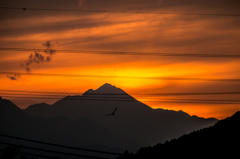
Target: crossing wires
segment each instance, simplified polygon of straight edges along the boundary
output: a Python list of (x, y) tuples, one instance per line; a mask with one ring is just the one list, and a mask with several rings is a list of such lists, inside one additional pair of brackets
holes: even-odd
[[(8, 138), (15, 139), (19, 140), (26, 141), (34, 143), (47, 145), (59, 147), (64, 148), (75, 150), (85, 151), (93, 153), (98, 153), (112, 155), (119, 156), (123, 154), (112, 152), (103, 151), (88, 149), (76, 147), (57, 144), (46, 142), (45, 142), (29, 139), (13, 136), (4, 134), (0, 134), (0, 136)], [(110, 158), (105, 158), (92, 156), (86, 155), (77, 154), (61, 152), (57, 151), (47, 150), (48, 149), (35, 148), (28, 146), (22, 146), (23, 148), (35, 150), (47, 152), (55, 153), (63, 155), (67, 155), (80, 157), (84, 157), (100, 159), (108, 159)], [(9, 145), (14, 146), (18, 146), (15, 144), (13, 144), (5, 142), (0, 141), (1, 144)]]
[[(93, 54), (112, 55), (123, 55), (142, 56), (169, 56), (184, 57), (205, 58), (240, 58), (240, 54), (230, 54), (232, 53), (221, 54), (213, 53), (215, 54), (209, 53), (186, 53), (168, 52), (142, 52), (124, 51), (110, 51), (96, 50), (90, 51), (92, 50), (55, 50), (59, 53), (63, 53), (68, 54), (72, 53), (83, 54)], [(46, 50), (44, 49), (23, 48), (8, 48), (0, 47), (0, 51), (32, 51), (43, 52)]]
[(33, 11), (49, 11), (66, 12), (83, 12), (100, 13), (112, 13), (129, 14), (150, 14), (167, 15), (182, 15), (191, 16), (189, 15), (198, 16), (230, 16), (239, 17), (240, 15), (240, 14), (235, 14), (217, 13), (193, 13), (175, 12), (159, 12), (141, 11), (126, 11), (102, 10), (96, 10), (78, 9), (77, 10), (71, 9), (65, 9), (47, 8), (34, 8), (30, 7), (25, 8), (19, 7), (0, 7), (0, 9), (11, 10), (16, 10)]

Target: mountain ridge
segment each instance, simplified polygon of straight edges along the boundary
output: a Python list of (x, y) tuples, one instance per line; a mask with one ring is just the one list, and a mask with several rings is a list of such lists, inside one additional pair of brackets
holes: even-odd
[[(151, 145), (168, 140), (201, 128), (209, 126), (215, 123), (218, 119), (208, 119), (192, 116), (182, 111), (165, 110), (160, 108), (158, 109), (153, 109), (145, 104), (138, 101), (121, 89), (109, 84), (105, 84), (94, 91), (89, 90), (86, 92), (91, 92), (98, 93), (92, 96), (88, 94), (80, 96), (68, 96), (61, 99), (53, 104), (46, 107), (36, 106), (30, 106), (23, 111), (32, 116), (41, 116), (49, 118), (59, 116), (63, 116), (69, 119), (76, 119), (80, 117), (84, 117), (96, 123), (105, 127), (119, 135), (133, 140), (144, 145)], [(116, 108), (118, 108), (114, 116), (110, 117), (106, 115), (110, 113)], [(119, 94), (124, 94), (124, 100)], [(94, 92), (98, 90), (100, 92)]]
[(124, 156), (117, 158), (120, 159), (140, 159), (147, 158), (151, 159), (160, 158), (193, 158), (236, 158), (239, 154), (239, 148), (240, 136), (239, 138), (240, 131), (239, 127), (240, 121), (240, 111), (238, 111), (231, 116), (219, 121), (212, 126), (198, 130), (182, 136), (176, 139), (173, 139), (164, 143), (160, 143), (154, 146), (144, 147), (140, 149), (135, 153), (130, 153), (126, 152)]
[[(66, 145), (74, 145), (80, 147), (84, 147), (90, 145), (97, 145), (100, 147), (115, 147), (119, 150), (123, 151), (122, 148), (125, 147), (129, 149), (140, 146), (140, 144), (130, 139), (125, 138), (116, 134), (110, 130), (103, 126), (96, 123), (95, 122), (83, 117), (79, 117), (78, 119), (74, 120), (69, 119), (65, 117), (59, 116), (51, 118), (37, 117), (33, 117), (28, 115), (14, 104), (10, 101), (6, 99), (2, 99), (0, 102), (0, 133), (25, 138), (34, 140), (50, 142), (51, 143)], [(7, 138), (5, 139), (1, 138), (1, 140), (7, 142), (11, 142), (12, 140)], [(20, 144), (21, 144), (21, 141), (13, 141)]]

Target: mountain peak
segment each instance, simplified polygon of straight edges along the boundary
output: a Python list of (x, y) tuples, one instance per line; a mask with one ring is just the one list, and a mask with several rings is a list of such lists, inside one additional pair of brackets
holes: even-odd
[(108, 83), (106, 83), (104, 84), (97, 89), (97, 90), (102, 89), (119, 89), (117, 87)]
[(115, 87), (116, 89), (116, 87), (108, 83), (103, 84), (101, 87)]
[(105, 84), (101, 86), (97, 89), (96, 88), (95, 93), (108, 94), (126, 94), (123, 90), (112, 85), (107, 83), (105, 83)]
[(2, 114), (6, 114), (7, 116), (9, 112), (14, 112), (12, 113), (19, 112), (23, 111), (12, 102), (10, 100), (4, 99), (1, 98), (0, 103), (0, 113)]
[(104, 94), (119, 94), (117, 95), (121, 94), (125, 94), (123, 95), (128, 94), (122, 90), (123, 89), (117, 88), (118, 87), (112, 85), (108, 83), (106, 83), (104, 84), (97, 89), (96, 90), (90, 89), (83, 94), (84, 95), (97, 94), (101, 94), (99, 95)]

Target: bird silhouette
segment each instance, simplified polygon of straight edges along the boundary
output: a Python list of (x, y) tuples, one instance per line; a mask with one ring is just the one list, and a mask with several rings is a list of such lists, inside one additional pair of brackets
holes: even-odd
[(117, 109), (116, 107), (115, 109), (112, 113), (108, 114), (107, 115), (107, 116), (114, 115), (115, 115), (115, 113)]
[(26, 8), (23, 8), (23, 10), (26, 10)]

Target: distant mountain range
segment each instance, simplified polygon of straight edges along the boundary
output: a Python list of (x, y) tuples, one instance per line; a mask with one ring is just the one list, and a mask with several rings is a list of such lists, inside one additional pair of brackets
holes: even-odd
[(123, 156), (117, 159), (143, 159), (148, 158), (146, 159), (167, 158), (202, 158), (238, 158), (239, 154), (240, 132), (240, 113), (238, 110), (234, 115), (223, 120), (219, 121), (213, 126), (196, 131), (190, 133), (186, 135), (186, 134), (182, 136), (177, 139), (173, 139), (162, 144), (160, 143), (154, 146), (150, 147), (145, 147), (138, 150), (135, 154), (131, 153), (127, 153)]
[[(60, 116), (52, 118), (34, 117), (28, 115), (14, 104), (10, 101), (5, 99), (0, 99), (0, 134), (4, 134), (17, 137), (33, 140), (57, 144), (71, 146), (96, 150), (113, 152), (118, 153), (123, 153), (125, 149), (130, 149), (133, 147), (138, 147), (141, 145), (134, 141), (115, 134), (115, 133), (100, 125), (95, 123), (87, 118), (81, 117), (75, 120), (68, 119)], [(17, 140), (0, 136), (0, 142), (4, 142), (14, 144), (27, 146), (51, 150), (58, 151), (62, 151), (62, 149), (57, 147), (48, 146), (20, 140)], [(80, 151), (80, 154), (85, 155), (92, 155), (91, 152)], [(99, 157), (109, 157), (109, 155), (99, 154), (95, 154)], [(37, 154), (48, 155), (44, 152), (37, 152)], [(4, 149), (4, 145), (0, 144), (0, 149)], [(69, 149), (64, 150), (64, 152), (71, 153)], [(31, 153), (36, 154), (36, 152), (30, 150)], [(57, 157), (63, 157), (61, 156), (54, 156)]]
[[(5, 134), (55, 143), (68, 145), (72, 145), (81, 147), (112, 148), (118, 152), (122, 152), (127, 149), (130, 151), (136, 150), (143, 146), (155, 145), (191, 132), (214, 124), (219, 120), (212, 118), (206, 119), (195, 116), (191, 116), (183, 111), (176, 111), (160, 109), (154, 109), (138, 101), (119, 88), (109, 84), (105, 84), (96, 90), (90, 89), (80, 96), (67, 96), (52, 105), (44, 103), (31, 105), (27, 109), (22, 110), (15, 105), (10, 101), (5, 99), (0, 99), (0, 133)], [(114, 115), (107, 116), (107, 114), (111, 114), (117, 107), (117, 109)]]

